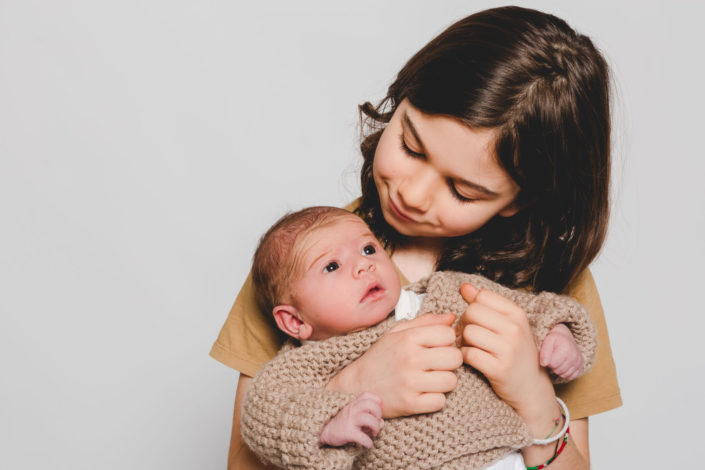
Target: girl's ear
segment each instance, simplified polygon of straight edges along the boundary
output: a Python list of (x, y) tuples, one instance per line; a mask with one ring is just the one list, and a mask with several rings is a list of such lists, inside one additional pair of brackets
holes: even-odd
[(295, 307), (290, 305), (278, 305), (273, 310), (273, 314), (278, 327), (286, 334), (294, 338), (301, 340), (305, 340), (309, 338), (313, 331), (311, 326), (305, 322)]
[(503, 217), (510, 217), (516, 214), (520, 209), (519, 205), (515, 202), (512, 202), (506, 206), (502, 209), (500, 210), (498, 214)]

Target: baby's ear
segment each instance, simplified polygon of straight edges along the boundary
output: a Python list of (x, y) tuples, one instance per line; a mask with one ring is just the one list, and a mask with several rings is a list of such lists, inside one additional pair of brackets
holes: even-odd
[(295, 307), (290, 305), (280, 305), (273, 308), (273, 315), (278, 326), (283, 332), (292, 337), (301, 340), (306, 340), (312, 335), (312, 326), (306, 323), (303, 319)]

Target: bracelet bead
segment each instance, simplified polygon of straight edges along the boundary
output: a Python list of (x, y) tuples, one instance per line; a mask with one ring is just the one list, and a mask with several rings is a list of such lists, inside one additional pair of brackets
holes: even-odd
[(553, 462), (562, 452), (566, 446), (569, 434), (569, 426), (563, 435), (563, 440), (559, 448), (555, 451), (553, 456), (544, 463), (539, 465), (530, 467), (528, 466), (525, 468), (528, 470), (540, 470), (545, 468)]
[(570, 416), (569, 411), (566, 405), (560, 398), (556, 397), (556, 399), (562, 409), (563, 415), (565, 418), (565, 423), (563, 427), (559, 433), (552, 437), (544, 439), (534, 439), (532, 445), (544, 445), (558, 441), (567, 431), (570, 421)]

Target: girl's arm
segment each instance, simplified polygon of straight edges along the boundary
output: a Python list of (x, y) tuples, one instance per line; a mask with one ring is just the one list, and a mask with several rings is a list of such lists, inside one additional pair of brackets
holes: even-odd
[(362, 356), (345, 368), (328, 383), (326, 389), (358, 395), (366, 391), (376, 394), (383, 400), (383, 419), (437, 411), (441, 409), (445, 403), (445, 393), (454, 389), (458, 379), (453, 371), (462, 364), (462, 356), (455, 344), (455, 332), (450, 326), (456, 317), (452, 314), (432, 315), (421, 316), (408, 322), (401, 322), (384, 335)]
[[(539, 355), (525, 312), (514, 303), (498, 294), (487, 290), (478, 290), (467, 283), (460, 290), (469, 305), (458, 323), (463, 360), (486, 376), (496, 393), (506, 402), (513, 407), (527, 424), (535, 437), (542, 438), (552, 431), (554, 420), (560, 411), (552, 384), (545, 369), (539, 365)], [(589, 462), (588, 429), (587, 419), (573, 421), (570, 426), (570, 434), (566, 447), (561, 454), (550, 466), (551, 470), (570, 469), (587, 469)], [(542, 446), (538, 445), (529, 446), (522, 451), (527, 466), (535, 466), (546, 462), (554, 453), (554, 444)]]

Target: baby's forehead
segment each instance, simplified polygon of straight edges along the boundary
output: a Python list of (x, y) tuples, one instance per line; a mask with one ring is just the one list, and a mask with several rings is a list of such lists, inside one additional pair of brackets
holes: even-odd
[(363, 238), (367, 237), (374, 238), (374, 236), (365, 222), (354, 214), (349, 214), (336, 217), (320, 224), (297, 237), (292, 250), (292, 258), (295, 273), (300, 275), (306, 271), (309, 263), (328, 252), (339, 252), (348, 248), (357, 249), (350, 245), (351, 239), (356, 237)]
[(372, 232), (364, 221), (354, 214), (342, 215), (330, 219), (314, 227), (297, 237), (294, 247), (294, 253), (298, 251), (300, 255), (304, 255), (313, 251), (319, 251), (343, 245), (349, 237), (360, 236), (358, 237), (372, 236)]

